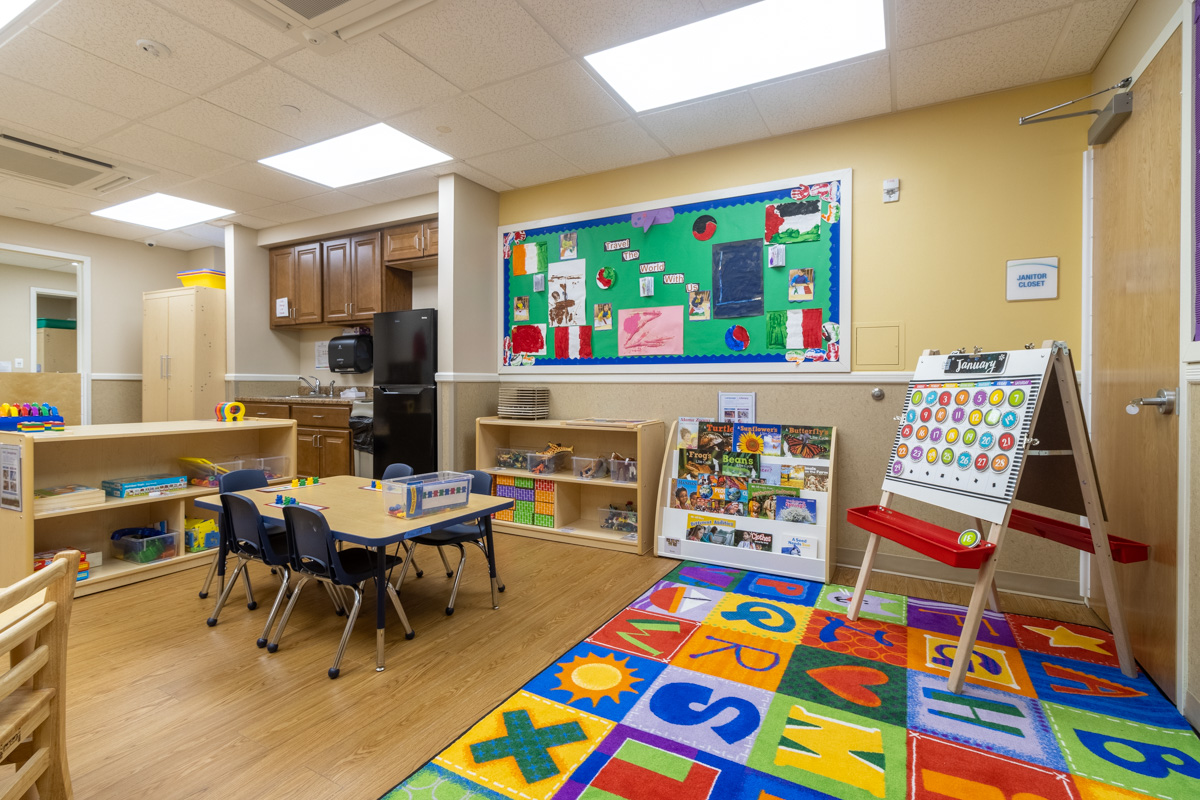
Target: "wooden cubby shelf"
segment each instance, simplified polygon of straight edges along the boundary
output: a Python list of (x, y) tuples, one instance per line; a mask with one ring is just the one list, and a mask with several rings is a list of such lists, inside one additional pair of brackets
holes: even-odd
[[(496, 477), (524, 478), (553, 483), (553, 527), (495, 519), (492, 526), (498, 531), (551, 540), (642, 554), (650, 549), (658, 511), (655, 494), (665, 446), (665, 425), (659, 420), (648, 420), (617, 427), (558, 420), (516, 420), (487, 417), (477, 419), (476, 467)], [(638, 470), (636, 482), (619, 482), (607, 477), (590, 479), (574, 476), (570, 461), (557, 473), (535, 474), (527, 470), (496, 468), (496, 448), (543, 449), (549, 442), (573, 447), (576, 457), (610, 457), (614, 452), (637, 461)], [(638, 515), (636, 533), (631, 539), (628, 532), (601, 528), (601, 509), (614, 505), (622, 509), (631, 500)]]

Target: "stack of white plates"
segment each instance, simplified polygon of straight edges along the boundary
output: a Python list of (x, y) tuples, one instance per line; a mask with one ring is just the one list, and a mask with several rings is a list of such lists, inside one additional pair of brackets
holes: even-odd
[(519, 386), (506, 386), (502, 385), (499, 390), (498, 416), (503, 418), (518, 419), (545, 419), (549, 417), (549, 389), (545, 387)]

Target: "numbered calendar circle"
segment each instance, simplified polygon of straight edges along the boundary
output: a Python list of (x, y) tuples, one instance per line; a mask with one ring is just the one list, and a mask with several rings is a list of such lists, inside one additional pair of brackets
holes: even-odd
[(983, 390), (979, 390), (974, 393), (973, 402), (975, 406), (983, 406), (987, 401), (987, 393)]
[(1026, 395), (1024, 390), (1019, 388), (1011, 391), (1008, 397), (1008, 404), (1013, 407), (1018, 407), (1023, 404)]
[(999, 405), (1004, 401), (1005, 395), (1004, 390), (999, 388), (992, 391), (989, 396), (989, 404), (994, 406)]
[(902, 462), (898, 460), (893, 465), (891, 469), (891, 473), (895, 476), (900, 476), (903, 472), (904, 468)]
[(982, 471), (986, 470), (989, 464), (989, 457), (985, 454), (982, 453), (977, 455), (974, 462), (975, 469), (978, 471)]
[(911, 437), (913, 433), (913, 426), (910, 424), (906, 424), (901, 428), (900, 433), (901, 437), (906, 439)]
[(926, 459), (927, 463), (932, 464), (937, 462), (939, 457), (938, 449), (930, 447), (926, 454)]
[(911, 460), (916, 461), (920, 461), (924, 454), (924, 448), (918, 445), (913, 447), (910, 452), (910, 456)]
[(969, 446), (973, 445), (975, 443), (977, 436), (977, 431), (974, 429), (967, 429), (962, 436), (962, 441), (964, 445)]
[(967, 413), (965, 409), (961, 408), (955, 408), (951, 414), (952, 421), (956, 423), (962, 423), (966, 418)]
[(922, 391), (918, 390), (913, 392), (912, 401), (912, 405), (919, 405), (923, 403), (924, 399), (924, 395)]
[(995, 437), (993, 433), (986, 431), (979, 436), (979, 447), (983, 450), (989, 450), (995, 443)]
[(1013, 411), (1006, 411), (1001, 415), (1000, 424), (1006, 429), (1010, 429), (1014, 427), (1020, 419), (1017, 413)]
[(980, 409), (973, 409), (970, 413), (968, 420), (970, 425), (974, 426), (980, 424), (983, 419), (983, 413)]
[(1000, 435), (998, 439), (998, 445), (1001, 451), (1006, 451), (1011, 450), (1015, 445), (1015, 436), (1011, 433), (1006, 432)]
[(989, 409), (984, 416), (984, 422), (988, 427), (993, 427), (999, 424), (1002, 414), (998, 409)]
[(929, 422), (931, 419), (933, 414), (933, 410), (929, 407), (921, 408), (920, 415), (920, 420), (923, 422)]
[(953, 444), (957, 442), (959, 438), (959, 430), (956, 428), (949, 428), (945, 435), (945, 441), (949, 444)]
[(947, 406), (951, 403), (952, 399), (952, 394), (948, 391), (944, 391), (939, 395), (938, 400), (939, 405), (943, 406)]
[(969, 469), (972, 463), (972, 457), (970, 452), (964, 451), (958, 455), (956, 463), (959, 468), (963, 470)]
[(913, 409), (909, 409), (906, 414), (905, 419), (906, 422), (911, 423), (915, 422), (917, 419), (917, 412)]
[(896, 454), (898, 458), (903, 458), (907, 456), (909, 451), (909, 448), (907, 444), (902, 443), (898, 445)]
[(955, 459), (955, 456), (953, 450), (949, 448), (944, 448), (941, 454), (941, 462), (945, 465), (949, 465), (953, 463)]
[(923, 441), (927, 438), (929, 431), (928, 426), (923, 425), (916, 429), (916, 437), (918, 441)]
[(932, 443), (937, 443), (941, 441), (943, 434), (942, 429), (936, 427), (931, 429), (930, 433), (929, 438)]
[(931, 390), (926, 393), (925, 400), (926, 404), (931, 405), (937, 403), (938, 393), (936, 390)]
[(943, 407), (939, 407), (936, 411), (934, 415), (934, 420), (939, 423), (944, 422), (948, 415), (947, 409)]
[(966, 405), (970, 399), (970, 392), (964, 389), (957, 392), (955, 396), (955, 403), (960, 406)]
[(1007, 455), (1002, 453), (998, 454), (992, 459), (991, 464), (992, 469), (996, 472), (1001, 472), (1008, 468), (1009, 463), (1009, 459)]

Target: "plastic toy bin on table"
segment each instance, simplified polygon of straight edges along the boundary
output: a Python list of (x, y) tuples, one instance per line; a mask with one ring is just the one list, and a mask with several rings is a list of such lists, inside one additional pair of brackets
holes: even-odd
[(175, 557), (179, 551), (179, 532), (171, 531), (165, 534), (139, 539), (126, 536), (112, 541), (112, 553), (115, 558), (129, 562), (143, 564)]
[(441, 471), (382, 481), (384, 503), (389, 515), (402, 518), (413, 518), (461, 507), (468, 504), (472, 479), (471, 475), (455, 472)]
[(898, 543), (951, 567), (969, 569), (979, 569), (996, 548), (992, 543), (982, 542), (973, 548), (958, 544), (959, 534), (951, 530), (917, 519), (882, 506), (867, 506), (847, 510), (847, 518), (849, 522), (881, 537)]

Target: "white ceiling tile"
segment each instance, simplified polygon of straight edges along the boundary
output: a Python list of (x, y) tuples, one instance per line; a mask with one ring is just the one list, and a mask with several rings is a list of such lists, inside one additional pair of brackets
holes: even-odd
[(32, 28), (27, 28), (0, 48), (0, 72), (126, 117), (135, 117), (156, 112), (186, 99), (185, 93), (113, 64)]
[(292, 201), (294, 205), (325, 215), (339, 213), (365, 207), (371, 204), (369, 201), (340, 191), (332, 191), (299, 199)]
[(548, 147), (589, 174), (667, 157), (669, 153), (632, 120), (624, 120), (619, 122), (570, 134), (543, 142)]
[(497, 192), (509, 191), (515, 187), (481, 170), (459, 161), (455, 161), (429, 167), (430, 171), (438, 175), (457, 174), (485, 187)]
[(185, 251), (201, 249), (213, 245), (206, 241), (192, 236), (182, 231), (173, 231), (169, 232), (158, 232), (146, 237), (152, 240), (160, 247), (165, 247)]
[(170, 194), (175, 187), (182, 183), (192, 180), (191, 176), (160, 169), (159, 171), (150, 174), (123, 188), (113, 190), (103, 195), (102, 199), (109, 205), (125, 202), (157, 192), (161, 192)]
[(1073, 0), (973, 0), (893, 0), (895, 40), (890, 43), (893, 50), (900, 50), (1001, 24), (1069, 5)]
[(1066, 30), (1041, 77), (1046, 80), (1089, 72), (1094, 68), (1132, 4), (1131, 0), (1096, 0), (1092, 2), (1076, 3), (1066, 24)]
[[(64, 0), (37, 20), (33, 25), (48, 34), (142, 75), (190, 93), (200, 93), (260, 63), (258, 58), (187, 21), (144, 0)], [(135, 44), (141, 37), (165, 44), (171, 51), (170, 56), (154, 57), (141, 51)]]
[(138, 124), (95, 142), (93, 149), (98, 152), (111, 153), (132, 162), (146, 163), (192, 176), (198, 176), (228, 168), (240, 162), (238, 158), (144, 125)]
[(659, 0), (649, 3), (644, 0), (589, 0), (581, 3), (577, 0), (524, 0), (524, 4), (545, 29), (575, 55), (586, 55), (690, 23), (710, 15), (700, 0)]
[(65, 211), (75, 215), (93, 212), (114, 204), (110, 201), (93, 196), (84, 196), (53, 187), (18, 179), (10, 179), (0, 185), (0, 196), (19, 201), (18, 205), (35, 204), (44, 208)]
[(304, 146), (303, 142), (198, 98), (194, 99), (145, 120), (145, 124), (203, 145), (250, 160), (256, 160)]
[(306, 48), (277, 62), (278, 66), (313, 84), (331, 94), (380, 118), (396, 115), (460, 93), (456, 87), (384, 38), (377, 36), (353, 44), (333, 54), (322, 55)]
[(179, 229), (179, 233), (186, 234), (202, 241), (208, 246), (224, 247), (224, 225), (220, 223), (200, 223)]
[(1064, 8), (1048, 13), (902, 51), (895, 55), (896, 101), (899, 109), (915, 107), (1031, 83), (1039, 78), (1070, 11)]
[(207, 180), (195, 180), (174, 187), (171, 193), (177, 196), (192, 200), (238, 211), (250, 211), (274, 204), (278, 201), (214, 183)]
[(699, 101), (671, 109), (641, 115), (640, 120), (660, 141), (676, 154), (699, 151), (750, 140), (767, 137), (771, 134), (747, 91), (740, 92)]
[(549, 138), (626, 118), (626, 111), (576, 62), (572, 60), (556, 64), (500, 84), (494, 85), (473, 94), (478, 100), (531, 136), (538, 139)]
[[(206, 94), (203, 98), (214, 104), (308, 143), (316, 142), (371, 125), (376, 120), (325, 93), (270, 65), (264, 66)], [(283, 110), (282, 105), (291, 105), (301, 110), (297, 116)]]
[(124, 118), (61, 95), (4, 75), (0, 75), (0, 125), (6, 120), (56, 136), (67, 138), (73, 141), (84, 142), (103, 136), (127, 123)]
[(283, 203), (255, 210), (254, 216), (271, 220), (277, 224), (284, 224), (296, 222), (320, 216), (319, 212), (315, 212), (308, 209), (287, 203)]
[(442, 0), (405, 15), (401, 23), (387, 31), (387, 35), (433, 70), (462, 89), (468, 91), (493, 82), (503, 80), (563, 59), (568, 55), (533, 19), (515, 0)]
[(582, 174), (579, 169), (541, 144), (536, 142), (513, 149), (470, 159), (469, 164), (516, 187), (530, 186), (555, 181)]
[(0, 196), (0, 217), (7, 217), (50, 225), (56, 224), (76, 216), (77, 212), (64, 210), (2, 196)]
[(886, 113), (891, 110), (891, 96), (889, 58), (884, 55), (751, 89), (750, 94), (772, 135), (830, 125), (854, 119)]
[(228, 221), (233, 222), (246, 227), (258, 230), (275, 226), (279, 224), (275, 221), (249, 214), (237, 214), (226, 218)]
[(379, 180), (346, 187), (341, 191), (375, 204), (383, 203), (438, 192), (438, 176), (427, 170), (415, 170), (410, 172)]
[(472, 97), (463, 95), (390, 120), (389, 124), (456, 158), (464, 159), (532, 142), (531, 138)]
[(702, 4), (706, 10), (712, 13), (723, 13), (760, 1), (758, 0), (701, 0)]
[(254, 162), (247, 162), (229, 170), (205, 177), (212, 183), (233, 188), (279, 202), (285, 202), (329, 191), (328, 187), (297, 178)]
[(230, 2), (209, 0), (153, 0), (158, 4), (233, 41), (266, 58), (272, 59), (287, 51), (304, 45), (267, 23)]
[(123, 239), (141, 239), (155, 236), (163, 232), (156, 229), (113, 220), (88, 214), (79, 216), (60, 223), (60, 226), (91, 233)]

